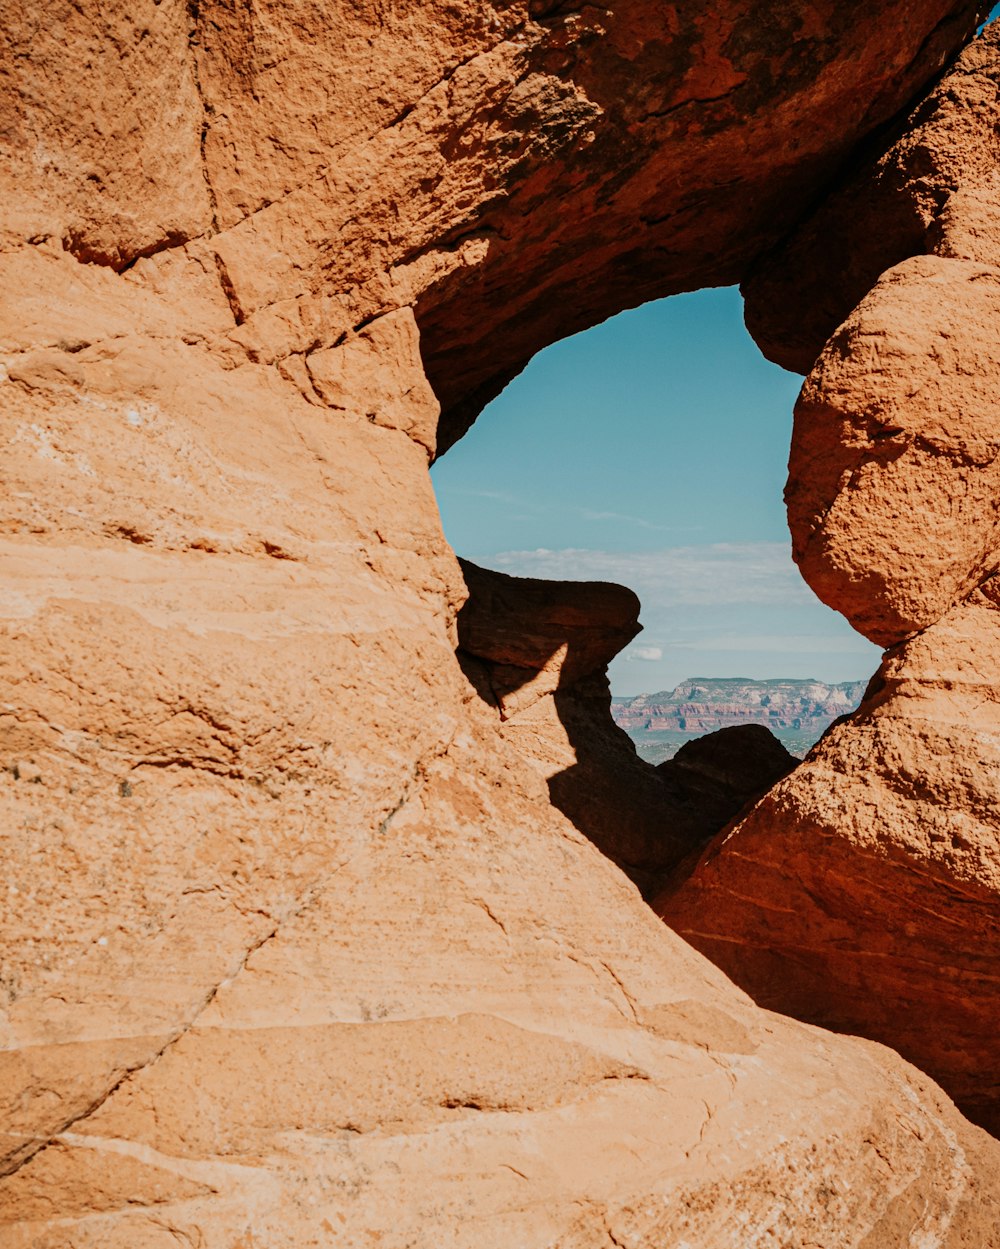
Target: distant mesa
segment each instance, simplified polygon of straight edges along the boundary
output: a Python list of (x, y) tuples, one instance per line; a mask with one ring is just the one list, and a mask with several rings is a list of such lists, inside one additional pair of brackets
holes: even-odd
[(696, 677), (687, 679), (672, 690), (612, 700), (612, 715), (616, 724), (629, 734), (642, 758), (656, 765), (673, 757), (685, 743), (724, 728), (753, 724), (768, 727), (791, 754), (802, 757), (837, 718), (856, 710), (862, 699), (867, 684), (865, 680), (831, 684), (809, 679), (778, 679), (714, 678)]

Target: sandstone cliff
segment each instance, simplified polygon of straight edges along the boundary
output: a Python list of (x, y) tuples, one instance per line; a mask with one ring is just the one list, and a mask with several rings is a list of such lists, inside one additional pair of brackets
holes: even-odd
[(1000, 1220), (1000, 1146), (966, 1122), (932, 1081), (885, 1049), (766, 1013), (654, 917), (622, 874), (551, 804), (544, 778), (508, 742), (455, 659), (464, 579), (441, 531), (426, 467), (492, 392), (544, 343), (646, 297), (738, 276), (791, 226), (858, 143), (909, 103), (974, 30), (978, 5), (942, 0), (657, 6), (630, 0), (599, 9), (517, 1), (319, 6), (305, 2), (8, 0), (0, 28), (0, 334), (5, 487), (0, 503), (0, 837), (3, 841), (0, 1204), (5, 1249), (287, 1249), (306, 1246), (649, 1247), (988, 1245)]

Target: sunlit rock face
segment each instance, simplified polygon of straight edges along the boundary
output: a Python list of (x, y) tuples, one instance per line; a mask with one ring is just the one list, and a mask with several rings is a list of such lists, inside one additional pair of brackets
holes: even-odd
[[(995, 971), (1000, 941), (1000, 622), (996, 576), (1000, 563), (997, 399), (1000, 394), (1000, 212), (996, 200), (1000, 37), (988, 29), (906, 122), (901, 138), (844, 184), (755, 274), (748, 286), (750, 322), (771, 354), (805, 359), (819, 351), (797, 406), (786, 496), (796, 559), (814, 591), (869, 637), (890, 648), (857, 716), (839, 727), (726, 838), (711, 847), (691, 877), (659, 900), (659, 912), (765, 1005), (891, 1045), (934, 1076), (975, 1120), (1000, 1130), (999, 998)], [(845, 317), (823, 346), (820, 339), (836, 316)], [(825, 302), (813, 303), (811, 293), (829, 281)]]
[(975, 4), (620, 5), (579, 11), (521, 4), (40, 3), (5, 13), (0, 216), (0, 407), (6, 430), (0, 521), (0, 836), (3, 840), (0, 1212), (5, 1248), (126, 1249), (404, 1245), (742, 1248), (757, 1238), (837, 1246), (985, 1243), (1000, 1219), (1000, 1153), (926, 1077), (885, 1049), (767, 1014), (654, 917), (629, 881), (553, 806), (544, 778), (511, 746), (458, 664), (456, 617), (469, 591), (439, 526), (427, 462), (464, 428), (478, 401), (549, 340), (655, 294), (735, 277), (785, 230), (862, 137), (907, 104), (974, 28)]

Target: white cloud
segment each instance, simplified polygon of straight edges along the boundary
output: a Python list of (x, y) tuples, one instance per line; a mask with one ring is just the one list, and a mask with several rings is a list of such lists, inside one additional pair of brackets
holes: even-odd
[(581, 507), (579, 511), (582, 518), (587, 521), (596, 522), (621, 522), (649, 530), (667, 531), (672, 528), (651, 522), (645, 518), (613, 511), (597, 511)]
[(690, 675), (815, 678), (832, 682), (867, 677), (878, 663), (878, 649), (856, 634), (845, 620), (817, 600), (792, 561), (789, 544), (758, 542), (664, 547), (658, 550), (620, 552), (575, 548), (508, 551), (483, 559), (483, 563), (509, 573), (538, 578), (610, 581), (630, 586), (641, 598), (641, 621), (655, 645), (639, 639), (613, 661), (610, 670), (613, 691), (625, 694), (671, 688)]
[(672, 643), (672, 649), (686, 649), (710, 652), (767, 652), (787, 654), (855, 654), (868, 656), (872, 650), (872, 645), (860, 635), (834, 636), (804, 635), (776, 635), (733, 634)]
[(626, 651), (623, 658), (627, 660), (633, 660), (649, 662), (655, 662), (663, 659), (663, 651), (661, 647), (655, 646), (637, 646)]
[(497, 569), (525, 576), (557, 579), (614, 581), (630, 586), (640, 595), (647, 617), (676, 606), (720, 606), (726, 604), (802, 605), (816, 601), (792, 562), (786, 543), (757, 543), (667, 547), (656, 551), (618, 552), (584, 549), (509, 551), (499, 553), (491, 562)]
[(575, 517), (588, 522), (625, 524), (647, 530), (678, 533), (695, 531), (701, 526), (663, 526), (644, 517), (612, 510), (600, 510), (567, 504), (561, 501), (550, 501), (543, 498), (531, 499), (506, 491), (455, 486), (448, 491), (452, 495), (485, 500), (489, 502), (526, 509), (529, 514), (558, 514), (570, 517)]
[(457, 487), (450, 492), (456, 495), (482, 499), (520, 507), (525, 507), (535, 511), (540, 510), (546, 510), (545, 505), (539, 503), (505, 491)]

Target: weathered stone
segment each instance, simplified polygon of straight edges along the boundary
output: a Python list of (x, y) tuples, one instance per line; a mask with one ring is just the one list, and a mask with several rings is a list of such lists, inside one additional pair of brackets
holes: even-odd
[(1000, 212), (997, 193), (1000, 146), (995, 120), (997, 105), (997, 59), (1000, 48), (1000, 31), (994, 23), (964, 49), (949, 72), (906, 117), (897, 120), (891, 132), (857, 168), (820, 198), (814, 211), (756, 265), (744, 283), (747, 325), (764, 354), (791, 370), (808, 374), (827, 341), (888, 270), (912, 256), (927, 254), (970, 260), (1000, 268)]
[(765, 726), (753, 724), (725, 728), (685, 743), (672, 759), (658, 765), (658, 772), (678, 786), (687, 799), (688, 805), (698, 811), (704, 832), (708, 836), (721, 829), (749, 803), (758, 798), (792, 771), (799, 762)]
[(970, 0), (883, 0), (781, 5), (725, 0), (711, 13), (691, 1), (665, 9), (637, 0), (581, 9), (543, 0), (480, 0), (460, 6), (409, 0), (393, 5), (391, 23), (378, 8), (317, 9), (312, 0), (256, 0), (248, 7), (221, 0), (70, 7), (65, 0), (40, 0), (3, 25), (8, 61), (3, 134), (13, 195), (3, 194), (3, 221), (14, 238), (52, 237), (82, 259), (124, 267), (148, 287), (185, 294), (203, 280), (221, 292), (240, 326), (231, 339), (263, 360), (287, 359), (333, 346), (345, 333), (385, 312), (411, 304), (420, 324), (429, 377), (446, 411), (438, 445), (444, 448), (464, 431), (479, 409), (542, 345), (650, 297), (739, 279), (751, 259), (780, 238), (862, 138), (894, 116), (971, 34), (982, 6)]
[[(516, 705), (516, 691), (530, 681), (554, 689), (571, 685), (584, 677), (601, 671), (639, 633), (639, 598), (628, 588), (605, 582), (557, 582), (513, 576), (479, 567), (467, 560), (459, 560), (469, 595), (457, 617), (459, 642), (464, 653), (489, 664), (494, 675), (492, 693), (503, 718), (507, 718)], [(549, 677), (539, 683), (538, 675)]]
[(608, 583), (559, 582), (513, 577), (460, 561), (469, 596), (458, 616), (459, 662), (484, 702), (498, 711), (502, 737), (545, 778), (553, 805), (630, 877), (648, 898), (658, 892), (672, 867), (722, 826), (705, 819), (679, 786), (637, 756), (633, 742), (611, 720), (606, 664), (638, 633), (638, 600), (630, 590)]
[[(996, 581), (1000, 561), (997, 399), (1000, 388), (996, 327), (1000, 311), (1000, 252), (994, 247), (1000, 36), (988, 29), (912, 116), (906, 134), (848, 182), (750, 283), (751, 322), (768, 347), (781, 339), (804, 359), (861, 284), (875, 283), (820, 352), (797, 405), (787, 495), (796, 559), (814, 590), (872, 639), (891, 646), (858, 714), (830, 732), (805, 761), (657, 901), (659, 913), (765, 1005), (890, 1044), (939, 1080), (971, 1117), (1000, 1132), (1000, 1064), (996, 1042), (1000, 1005), (995, 969), (1000, 933), (999, 792), (1000, 657)], [(812, 292), (829, 278), (829, 299), (814, 306)], [(937, 252), (899, 260), (903, 238), (907, 248)], [(896, 230), (900, 214), (914, 226), (908, 236)]]
[(677, 932), (707, 954), (763, 1005), (890, 1044), (945, 1085), (969, 1116), (999, 1130), (1000, 1085), (995, 1038), (1000, 1005), (995, 968), (1000, 952), (998, 839), (1000, 835), (1000, 743), (996, 731), (1000, 709), (1000, 635), (996, 605), (979, 594), (919, 637), (890, 653), (859, 715), (831, 731), (789, 778), (772, 789), (743, 822), (708, 849), (690, 878), (661, 897), (655, 906)]
[(890, 269), (831, 339), (806, 382), (797, 405), (786, 497), (795, 559), (815, 593), (872, 640), (888, 646), (934, 623), (1000, 565), (1000, 429), (995, 416), (1000, 384), (1000, 347), (995, 330), (1000, 313), (1000, 269), (976, 262), (917, 257)]
[(731, 278), (780, 233), (862, 136), (896, 112), (971, 32), (978, 6), (942, 1), (669, 8), (629, 0), (606, 10), (503, 4), (120, 3), (41, 1), (4, 20), (0, 265), (4, 490), (0, 496), (0, 763), (34, 762), (43, 784), (0, 779), (2, 975), (2, 1209), (4, 1249), (144, 1249), (304, 1244), (600, 1247), (675, 1244), (740, 1249), (755, 1238), (839, 1246), (985, 1243), (999, 1221), (997, 1144), (969, 1125), (927, 1079), (886, 1050), (765, 1014), (658, 922), (620, 873), (552, 806), (544, 780), (506, 742), (454, 658), (464, 582), (440, 526), (427, 471), (435, 406), (416, 371), (414, 323), (445, 420), (442, 447), (462, 431), (477, 402), (548, 341), (654, 294)]

